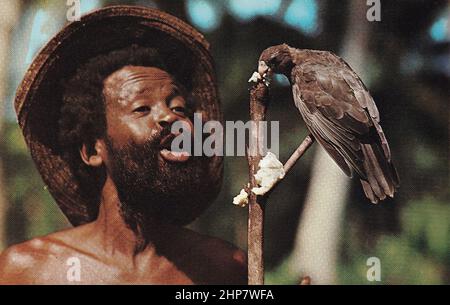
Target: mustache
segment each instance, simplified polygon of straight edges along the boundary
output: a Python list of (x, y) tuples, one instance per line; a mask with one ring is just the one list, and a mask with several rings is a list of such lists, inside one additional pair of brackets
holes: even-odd
[(131, 139), (125, 143), (122, 147), (118, 147), (113, 139), (108, 135), (106, 137), (106, 141), (108, 148), (112, 149), (113, 152), (136, 151), (144, 150), (148, 152), (159, 148), (160, 144), (163, 139), (171, 134), (171, 125), (167, 125), (167, 126), (160, 128), (158, 132), (148, 138), (142, 143), (137, 143)]

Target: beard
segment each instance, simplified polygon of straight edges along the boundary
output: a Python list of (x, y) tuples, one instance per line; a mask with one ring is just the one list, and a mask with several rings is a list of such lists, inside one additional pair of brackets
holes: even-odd
[(110, 162), (110, 175), (117, 188), (120, 204), (121, 214), (127, 226), (139, 236), (145, 239), (152, 229), (157, 229), (160, 224), (171, 224), (181, 226), (190, 223), (202, 213), (216, 196), (218, 192), (218, 186), (212, 184), (208, 178), (209, 174), (208, 161), (206, 157), (191, 157), (185, 162), (168, 162), (160, 156), (160, 143), (162, 138), (170, 133), (170, 129), (163, 129), (159, 134), (147, 140), (144, 144), (128, 143), (119, 149), (108, 136), (106, 140)]

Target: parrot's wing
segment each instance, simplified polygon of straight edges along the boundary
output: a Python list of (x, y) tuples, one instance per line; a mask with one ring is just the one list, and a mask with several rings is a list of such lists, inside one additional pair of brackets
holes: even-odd
[(383, 152), (385, 156), (390, 163), (391, 159), (391, 154), (388, 142), (383, 131), (381, 127), (380, 122), (379, 112), (375, 103), (367, 88), (359, 77), (344, 60), (340, 58), (335, 55), (332, 55), (338, 60), (339, 60), (344, 68), (342, 75), (349, 86), (353, 91), (356, 99), (363, 108), (367, 110), (370, 116), (372, 123), (376, 130), (378, 135)]
[(303, 64), (297, 65), (292, 72), (292, 80), (294, 100), (310, 131), (348, 176), (352, 175), (350, 168), (358, 173), (361, 178), (367, 178), (364, 167), (364, 155), (362, 150), (361, 143), (377, 141), (379, 137), (387, 158), (390, 159), (389, 148), (379, 125), (379, 115), (375, 103), (360, 79), (343, 60), (327, 52), (327, 62), (307, 61)]

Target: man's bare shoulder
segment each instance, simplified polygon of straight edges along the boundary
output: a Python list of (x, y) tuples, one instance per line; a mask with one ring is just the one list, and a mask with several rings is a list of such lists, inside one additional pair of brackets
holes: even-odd
[(190, 235), (197, 240), (196, 246), (192, 250), (195, 255), (203, 259), (198, 263), (208, 267), (209, 279), (209, 284), (247, 284), (247, 257), (246, 253), (234, 245), (228, 242), (218, 238), (205, 235), (190, 231)]
[(10, 247), (0, 254), (0, 284), (28, 284), (60, 282), (60, 278), (66, 273), (61, 270), (65, 268), (67, 259), (73, 251), (73, 248), (68, 245), (65, 240), (73, 234), (76, 234), (77, 229), (75, 228), (36, 238)]

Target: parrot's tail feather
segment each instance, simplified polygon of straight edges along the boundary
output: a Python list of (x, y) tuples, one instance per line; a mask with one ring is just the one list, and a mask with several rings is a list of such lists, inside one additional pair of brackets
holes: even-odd
[(360, 179), (366, 196), (369, 198), (372, 203), (376, 203), (380, 200), (384, 200), (388, 196), (392, 198), (396, 190), (399, 186), (399, 178), (396, 170), (392, 162), (388, 161), (381, 147), (376, 143), (369, 144), (363, 144), (361, 145), (364, 156), (364, 168), (367, 176), (367, 180)]

